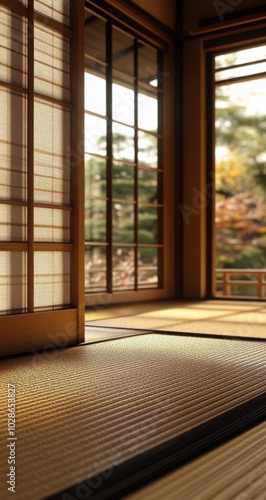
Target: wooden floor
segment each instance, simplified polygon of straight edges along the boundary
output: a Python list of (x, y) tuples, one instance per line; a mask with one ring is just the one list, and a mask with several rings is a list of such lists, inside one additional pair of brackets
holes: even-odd
[[(253, 301), (210, 300), (212, 301), (167, 301), (153, 302), (120, 306), (97, 307), (93, 309), (87, 310), (85, 319), (88, 326), (116, 328), (150, 330), (211, 335), (234, 336), (246, 338), (255, 338), (266, 339), (266, 303)], [(89, 328), (87, 331), (87, 340), (89, 333)]]

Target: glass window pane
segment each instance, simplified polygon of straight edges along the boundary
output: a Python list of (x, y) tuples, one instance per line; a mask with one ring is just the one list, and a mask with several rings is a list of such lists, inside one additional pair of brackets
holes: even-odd
[(145, 93), (138, 93), (138, 124), (139, 128), (157, 133), (158, 131), (158, 99), (144, 94)]
[(106, 242), (106, 200), (88, 199), (85, 202), (85, 240), (89, 242)]
[(105, 119), (100, 118), (93, 116), (89, 114), (85, 114), (85, 153), (92, 153), (97, 154), (106, 155), (106, 133), (107, 123)]
[(86, 246), (85, 251), (85, 288), (87, 292), (91, 292), (100, 291), (106, 290), (107, 278), (106, 247)]
[(106, 197), (106, 160), (103, 158), (97, 158), (89, 155), (85, 155), (85, 196), (89, 196)]
[[(85, 56), (85, 72), (91, 75), (94, 75), (100, 79), (106, 80), (106, 64), (102, 64), (99, 62), (93, 59), (88, 56)], [(104, 115), (107, 113), (99, 113)], [(86, 91), (87, 90), (85, 86), (85, 93)], [(106, 97), (102, 97), (105, 99), (106, 101)]]
[(68, 25), (70, 24), (70, 8), (71, 0), (35, 0), (35, 10), (61, 23)]
[[(217, 86), (216, 91), (216, 108), (215, 125), (216, 129), (215, 168), (215, 187), (216, 193), (215, 214), (216, 232), (215, 236), (216, 254), (216, 269), (262, 269), (266, 267), (266, 203), (265, 176), (266, 154), (265, 150), (266, 132), (265, 104), (266, 100), (266, 79), (252, 79), (228, 85)], [(231, 295), (233, 288), (228, 284), (223, 287), (224, 295)], [(252, 290), (247, 286), (244, 293), (253, 294)], [(241, 276), (233, 275), (232, 279), (240, 280)], [(239, 294), (244, 292), (239, 287)]]
[(70, 213), (68, 210), (56, 209), (46, 208), (48, 209), (40, 208), (34, 208), (34, 240), (37, 242), (70, 242)]
[(158, 243), (158, 209), (154, 207), (146, 206), (139, 206), (138, 221), (138, 231), (139, 243)]
[(113, 197), (116, 198), (134, 200), (134, 167), (117, 163), (113, 163)]
[(135, 82), (134, 77), (133, 77), (130, 75), (122, 72), (114, 68), (113, 67), (112, 74), (112, 79), (113, 83), (126, 88), (133, 89), (134, 87)]
[(85, 89), (84, 87), (85, 93), (85, 110), (93, 112), (101, 115), (106, 116), (106, 79), (95, 75), (85, 71), (85, 83), (84, 81)]
[[(250, 147), (249, 141), (242, 140), (239, 132), (239, 128), (234, 125), (233, 117), (225, 121), (225, 117), (232, 113), (231, 108), (235, 108), (236, 112), (241, 115), (247, 120), (248, 117), (254, 117), (255, 121), (258, 115), (260, 116), (258, 126), (263, 128), (265, 114), (266, 90), (266, 78), (242, 82), (226, 85), (216, 88), (216, 123), (217, 131), (223, 122), (224, 122), (225, 131), (227, 134), (230, 129), (236, 134), (233, 136), (234, 140), (239, 137), (239, 141), (242, 143), (241, 148), (244, 148), (248, 153), (249, 145)], [(248, 126), (252, 127), (251, 122), (250, 125), (243, 123), (243, 128)], [(251, 135), (250, 138), (256, 145), (256, 141)], [(261, 153), (265, 153), (265, 147), (264, 149), (259, 152)], [(256, 130), (256, 125), (254, 125), (254, 130)]]
[(126, 126), (115, 123), (113, 123), (113, 155), (115, 159), (122, 160), (134, 161), (134, 129)]
[(140, 43), (139, 42), (138, 59), (138, 76), (139, 80), (152, 86), (158, 86), (158, 67), (157, 54), (157, 50), (153, 48)]
[(27, 309), (27, 252), (19, 252), (1, 251), (0, 254), (0, 315), (20, 313), (25, 313)]
[(85, 53), (101, 61), (106, 62), (106, 22), (93, 14), (89, 12), (85, 11)]
[(70, 101), (70, 40), (56, 31), (35, 22), (34, 37), (34, 55), (35, 59), (34, 64), (34, 81), (35, 91), (54, 97), (61, 100)]
[(27, 49), (26, 45), (27, 25), (26, 19), (14, 13), (10, 12), (10, 10), (4, 7), (0, 7), (1, 28), (0, 33), (1, 61), (1, 80), (16, 84), (25, 87), (27, 86)]
[[(26, 172), (27, 166), (27, 153), (26, 149), (27, 143), (27, 101), (25, 97), (0, 86), (0, 107), (1, 111), (0, 130), (0, 169), (1, 183), (0, 198), (5, 199), (26, 200), (27, 196), (27, 176)], [(17, 118), (14, 120), (14, 115)]]
[(112, 57), (113, 67), (123, 72), (128, 75), (134, 75), (134, 39), (118, 29), (113, 27), (113, 42), (112, 46), (113, 50)]
[(113, 119), (126, 124), (130, 125), (134, 125), (134, 92), (133, 88), (128, 88), (124, 86), (113, 83), (112, 88), (113, 96), (112, 94), (113, 104)]
[(113, 205), (113, 241), (121, 243), (134, 243), (134, 204), (128, 203), (121, 203), (115, 202)]
[(134, 257), (135, 253), (134, 248), (122, 247), (113, 247), (113, 289), (115, 290), (130, 289), (134, 289), (135, 279), (135, 272)]
[(0, 241), (27, 241), (27, 208), (23, 206), (16, 206), (0, 204), (0, 225), (1, 229), (0, 234)]
[[(161, 202), (161, 189), (159, 183), (162, 178), (162, 173), (157, 171), (161, 137), (158, 138), (159, 127), (158, 98), (161, 84), (158, 51), (118, 28), (110, 21), (112, 74), (112, 81), (106, 80), (106, 71), (108, 67), (106, 48), (108, 42), (105, 21), (100, 19), (86, 9), (85, 73), (85, 228), (88, 256), (85, 262), (87, 269), (86, 285), (88, 292), (107, 289), (106, 279), (107, 273), (106, 247), (99, 247), (99, 243), (107, 243), (107, 234), (112, 233), (114, 274), (113, 279), (113, 289), (134, 289), (136, 284), (134, 248), (138, 237), (140, 244), (158, 244), (158, 227), (162, 223), (159, 215), (162, 211), (156, 205)], [(146, 280), (152, 288), (158, 286), (158, 264), (154, 259), (140, 276), (141, 282)], [(110, 92), (112, 97), (112, 110), (109, 123), (107, 119), (107, 96)], [(107, 207), (112, 206), (112, 219), (107, 218)], [(139, 229), (136, 225), (136, 209), (139, 216)], [(99, 259), (98, 269), (96, 263)], [(111, 227), (106, 226), (111, 222)]]
[(61, 308), (70, 304), (70, 253), (66, 252), (52, 251), (54, 252), (47, 251), (43, 252), (34, 252), (34, 301), (35, 311), (42, 310), (48, 310)]
[(220, 71), (216, 73), (216, 81), (219, 82), (219, 81), (228, 79), (241, 77), (244, 76), (254, 75), (259, 73), (266, 72), (266, 62), (263, 63), (253, 64), (249, 66), (246, 66)]
[(144, 164), (152, 168), (158, 168), (158, 141), (157, 137), (152, 135), (145, 132), (139, 131), (138, 134), (138, 161), (140, 164)]
[(158, 248), (148, 247), (140, 247), (138, 253), (138, 288), (149, 288), (158, 286)]
[(266, 44), (261, 46), (253, 47), (254, 48), (245, 49), (228, 53), (222, 54), (215, 57), (215, 67), (216, 69), (238, 64), (249, 63), (255, 62), (261, 60), (266, 59)]
[(160, 180), (161, 178), (156, 171), (152, 171), (144, 169), (138, 169), (138, 198), (140, 202), (153, 203), (158, 203), (158, 176)]

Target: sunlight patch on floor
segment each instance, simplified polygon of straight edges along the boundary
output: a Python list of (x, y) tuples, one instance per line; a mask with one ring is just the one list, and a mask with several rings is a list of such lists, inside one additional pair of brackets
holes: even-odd
[(86, 323), (97, 326), (103, 326), (113, 328), (137, 328), (149, 330), (156, 330), (174, 332), (179, 332), (234, 336), (259, 338), (266, 339), (266, 308), (265, 304), (261, 302), (242, 301), (228, 301), (211, 300), (207, 301), (167, 301), (137, 304), (133, 304), (129, 307), (125, 306), (107, 308), (98, 312), (96, 311), (87, 311), (86, 316)]

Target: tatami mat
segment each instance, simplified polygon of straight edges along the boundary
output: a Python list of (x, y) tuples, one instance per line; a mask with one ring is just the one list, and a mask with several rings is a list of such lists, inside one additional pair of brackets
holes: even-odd
[(136, 329), (141, 329), (152, 330), (163, 329), (167, 330), (171, 327), (177, 326), (179, 323), (181, 327), (182, 321), (165, 318), (147, 317), (139, 315), (135, 315), (128, 317), (120, 317), (90, 322), (90, 321), (86, 322), (87, 325), (92, 327), (97, 326), (113, 328)]
[(252, 326), (247, 323), (225, 320), (213, 321), (215, 320), (209, 320), (207, 321), (198, 321), (192, 322), (182, 323), (182, 325), (171, 325), (167, 327), (160, 328), (157, 330), (180, 333), (179, 332), (184, 333), (214, 335), (220, 335), (224, 336), (233, 337), (254, 338), (266, 340), (266, 324), (257, 324)]
[(266, 423), (263, 423), (232, 440), (184, 466), (170, 473), (129, 495), (124, 497), (127, 500), (227, 500), (248, 500), (252, 499), (265, 500), (266, 496)]
[(1, 427), (0, 466), (1, 470), (0, 481), (1, 498), (9, 498), (5, 476), (8, 472), (7, 425), (7, 387), (10, 382), (16, 386), (16, 496), (17, 500), (38, 499), (51, 495), (100, 472), (110, 468), (187, 432), (264, 393), (266, 382), (265, 343), (207, 338), (200, 340), (196, 338), (155, 334), (149, 334), (55, 351), (3, 360), (1, 364), (1, 396), (0, 417)]
[(213, 301), (169, 301), (136, 305), (130, 309), (121, 307), (117, 308), (108, 308), (98, 313), (95, 311), (87, 311), (86, 317), (87, 325), (103, 327), (133, 329), (156, 330), (183, 333), (194, 333), (243, 337), (244, 338), (255, 338), (266, 339), (266, 306), (263, 302), (227, 301), (211, 300)]
[(100, 342), (108, 340), (117, 339), (131, 336), (147, 334), (147, 330), (131, 329), (115, 328), (101, 327), (86, 325), (85, 323), (85, 343), (91, 343)]

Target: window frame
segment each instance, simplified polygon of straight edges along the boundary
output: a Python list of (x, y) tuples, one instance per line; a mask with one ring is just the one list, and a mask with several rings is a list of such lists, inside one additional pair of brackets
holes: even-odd
[(214, 152), (215, 137), (214, 132), (214, 80), (213, 55), (227, 50), (230, 51), (252, 45), (265, 43), (265, 26), (264, 13), (241, 17), (241, 12), (236, 19), (211, 24), (213, 20), (204, 20), (200, 23), (200, 27), (190, 31), (190, 36), (185, 38), (183, 44), (183, 84), (182, 95), (183, 107), (182, 130), (183, 158), (182, 173), (183, 179), (181, 203), (178, 204), (178, 214), (182, 224), (183, 286), (182, 295), (184, 299), (215, 299), (215, 249), (214, 232), (215, 228), (214, 213), (215, 188), (214, 183), (214, 167), (215, 163)]
[[(173, 83), (174, 79), (173, 70), (173, 38), (166, 32), (158, 30), (158, 26), (150, 22), (145, 24), (145, 29), (143, 29), (143, 19), (131, 9), (125, 5), (125, 12), (121, 6), (119, 12), (108, 5), (108, 2), (98, 2), (95, 8), (95, 1), (87, 1), (85, 6), (88, 10), (108, 20), (115, 26), (141, 40), (145, 43), (161, 51), (164, 51), (164, 60), (163, 75), (167, 76), (164, 80), (163, 92), (164, 108), (164, 113), (162, 117), (165, 139), (162, 147), (161, 160), (164, 169), (167, 170), (167, 175), (164, 173), (165, 180), (162, 186), (157, 186), (161, 191), (160, 195), (167, 201), (164, 208), (164, 227), (162, 237), (164, 244), (164, 253), (161, 259), (162, 262), (161, 269), (164, 269), (164, 277), (161, 271), (158, 277), (159, 282), (159, 286), (151, 288), (134, 290), (122, 290), (91, 292), (85, 294), (85, 304), (88, 306), (94, 306), (135, 301), (150, 300), (169, 298), (174, 296), (174, 203), (174, 185), (173, 181), (174, 175), (174, 115), (173, 110), (174, 90)], [(128, 15), (129, 9), (132, 15), (129, 19)], [(106, 283), (110, 282), (110, 272)], [(162, 108), (159, 104), (159, 114)], [(107, 215), (110, 219), (110, 209)]]
[[(216, 84), (215, 79), (215, 56), (229, 52), (255, 47), (266, 43), (265, 29), (250, 27), (244, 27), (239, 33), (237, 29), (230, 30), (226, 35), (212, 36), (205, 40), (204, 47), (206, 54), (206, 71), (209, 76), (206, 87), (207, 93), (211, 98), (206, 107), (207, 119), (207, 137), (210, 138), (207, 145), (207, 173), (206, 171), (207, 182), (211, 187), (211, 193), (210, 202), (207, 208), (207, 259), (209, 263), (207, 266), (207, 277), (208, 295), (210, 298), (217, 299), (216, 288), (216, 270), (215, 225), (215, 120), (215, 88)], [(237, 298), (219, 296), (219, 300), (236, 300)], [(245, 301), (245, 298), (240, 299)]]

